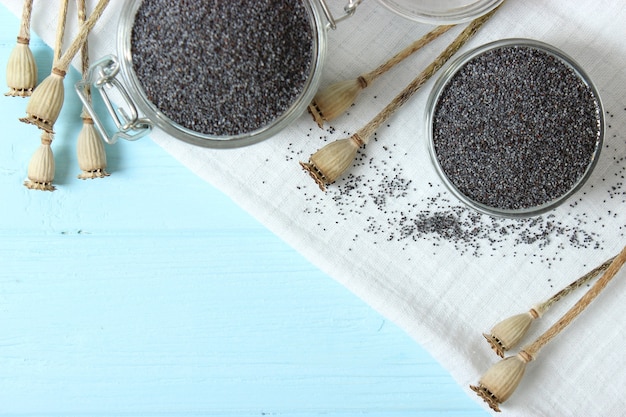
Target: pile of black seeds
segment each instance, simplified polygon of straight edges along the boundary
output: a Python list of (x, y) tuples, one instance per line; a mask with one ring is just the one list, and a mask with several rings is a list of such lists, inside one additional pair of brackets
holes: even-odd
[(134, 70), (149, 99), (160, 111), (177, 124), (198, 133), (219, 136), (229, 136), (248, 133), (267, 126), (287, 111), (302, 93), (312, 68), (314, 45), (309, 13), (303, 1), (283, 0), (205, 0), (199, 1), (143, 0), (135, 18), (131, 36), (131, 47)]
[(442, 91), (433, 116), (433, 146), (442, 171), (459, 192), (474, 201), (495, 209), (522, 210), (545, 205), (566, 194), (577, 185), (591, 164), (600, 136), (600, 108), (597, 99), (587, 84), (563, 61), (544, 51), (528, 46), (503, 46), (486, 52), (472, 59), (457, 72)]

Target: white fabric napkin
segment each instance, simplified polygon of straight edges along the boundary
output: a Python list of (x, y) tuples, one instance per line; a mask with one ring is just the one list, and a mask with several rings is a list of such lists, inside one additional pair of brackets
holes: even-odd
[[(156, 130), (150, 137), (195, 173), (217, 187), (327, 273), (408, 332), (440, 362), (472, 397), (479, 398), (467, 388), (497, 359), (480, 335), (501, 319), (525, 311), (619, 251), (625, 243), (626, 215), (622, 209), (625, 197), (626, 115), (626, 3), (619, 0), (509, 0), (461, 51), (498, 39), (520, 37), (537, 39), (556, 46), (577, 60), (596, 84), (606, 109), (606, 142), (599, 162), (587, 185), (563, 206), (539, 217), (527, 220), (494, 219), (465, 208), (443, 187), (429, 159), (423, 125), (426, 99), (433, 83), (432, 79), (378, 131), (376, 137), (360, 153), (350, 172), (322, 193), (298, 164), (326, 143), (350, 135), (372, 118), (453, 39), (460, 28), (454, 29), (378, 80), (361, 95), (355, 107), (324, 130), (318, 128), (307, 113), (277, 136), (254, 146), (231, 150), (213, 150), (191, 146)], [(623, 353), (626, 346), (626, 274), (620, 273), (601, 296), (569, 327), (540, 352), (535, 362), (531, 362), (519, 388), (502, 407), (506, 416), (618, 416), (626, 411), (626, 358)], [(374, 0), (366, 0), (353, 16), (331, 30), (322, 84), (356, 76), (371, 69), (432, 28), (394, 15)], [(90, 37), (92, 59), (115, 52), (116, 23), (122, 3), (112, 2)], [(56, 20), (56, 2), (34, 2), (32, 29), (48, 43), (53, 43)], [(583, 288), (554, 307), (538, 321), (528, 337), (529, 343), (553, 322), (584, 292)], [(18, 16), (21, 12), (22, 0), (2, 0)], [(70, 22), (67, 33), (75, 33), (76, 24)]]

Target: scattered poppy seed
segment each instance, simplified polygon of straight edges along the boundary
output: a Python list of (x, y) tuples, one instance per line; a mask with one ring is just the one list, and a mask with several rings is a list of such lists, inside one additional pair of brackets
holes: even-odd
[(567, 194), (576, 187), (588, 171), (597, 152), (601, 134), (600, 102), (585, 81), (563, 60), (543, 50), (530, 46), (509, 45), (495, 48), (473, 57), (454, 74), (443, 89), (435, 106), (433, 117), (433, 147), (442, 172), (459, 192), (474, 202), (499, 210), (525, 210), (549, 204)]
[(198, 133), (219, 136), (228, 136), (248, 133), (267, 126), (287, 111), (303, 92), (310, 73), (314, 47), (310, 16), (303, 1), (281, 0), (178, 1), (170, 0), (143, 0), (135, 17), (131, 37), (131, 47), (134, 70), (148, 98), (156, 108), (177, 124)]
[[(480, 213), (464, 205), (456, 203), (443, 185), (430, 182), (421, 184), (405, 175), (392, 146), (377, 146), (375, 156), (369, 156), (367, 144), (357, 155), (353, 169), (343, 178), (332, 184), (325, 193), (306, 193), (308, 182), (297, 188), (308, 203), (305, 213), (323, 218), (333, 219), (333, 223), (340, 225), (355, 217), (364, 217), (366, 226), (350, 237), (353, 243), (365, 238), (373, 244), (400, 243), (403, 251), (420, 241), (428, 242), (434, 247), (452, 245), (458, 254), (477, 257), (492, 256), (506, 248), (518, 248), (510, 256), (535, 259), (551, 268), (553, 262), (554, 253), (566, 248), (577, 249), (602, 249), (603, 241), (600, 235), (586, 225), (597, 220), (587, 218), (587, 213), (570, 213), (563, 222), (554, 214), (550, 213), (530, 218), (514, 219), (498, 218)], [(322, 134), (320, 141), (325, 142), (334, 140)], [(578, 199), (570, 202), (574, 207), (582, 200)]]

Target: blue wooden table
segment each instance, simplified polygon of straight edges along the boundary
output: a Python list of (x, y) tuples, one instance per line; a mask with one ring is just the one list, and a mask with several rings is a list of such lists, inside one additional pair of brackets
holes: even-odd
[[(107, 147), (110, 178), (84, 181), (77, 179), (76, 137), (81, 126), (80, 105), (71, 87), (79, 77), (75, 70), (66, 79), (66, 99), (52, 146), (56, 159), (56, 192), (31, 191), (22, 186), (30, 157), (40, 144), (37, 128), (20, 123), (27, 99), (0, 97), (0, 192), (2, 197), (0, 223), (0, 415), (105, 416), (221, 415), (430, 416), (436, 415), (483, 416), (488, 414), (464, 393), (434, 360), (402, 331), (311, 264), (218, 191), (195, 176), (149, 139)], [(19, 21), (0, 5), (0, 55), (4, 64), (15, 42)], [(49, 72), (52, 51), (36, 37), (31, 44), (40, 65), (40, 80)]]

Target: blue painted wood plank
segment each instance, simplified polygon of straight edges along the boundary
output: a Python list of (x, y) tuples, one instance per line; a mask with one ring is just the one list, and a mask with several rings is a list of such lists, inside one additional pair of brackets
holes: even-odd
[[(165, 412), (188, 414), (206, 412), (233, 414), (268, 412), (287, 415), (298, 413), (349, 415), (354, 412), (377, 415), (394, 412), (418, 415), (436, 410), (469, 415), (474, 405), (437, 365), (404, 334), (339, 285), (324, 276), (271, 234), (223, 231), (209, 234), (149, 233), (138, 235), (81, 233), (4, 238), (0, 240), (3, 267), (0, 276), (2, 311), (0, 345), (2, 368), (0, 410), (10, 414), (26, 411), (43, 414), (51, 410), (59, 415), (100, 413), (141, 415)], [(249, 253), (253, 263), (245, 261), (241, 251)], [(451, 393), (458, 399), (450, 403)]]

